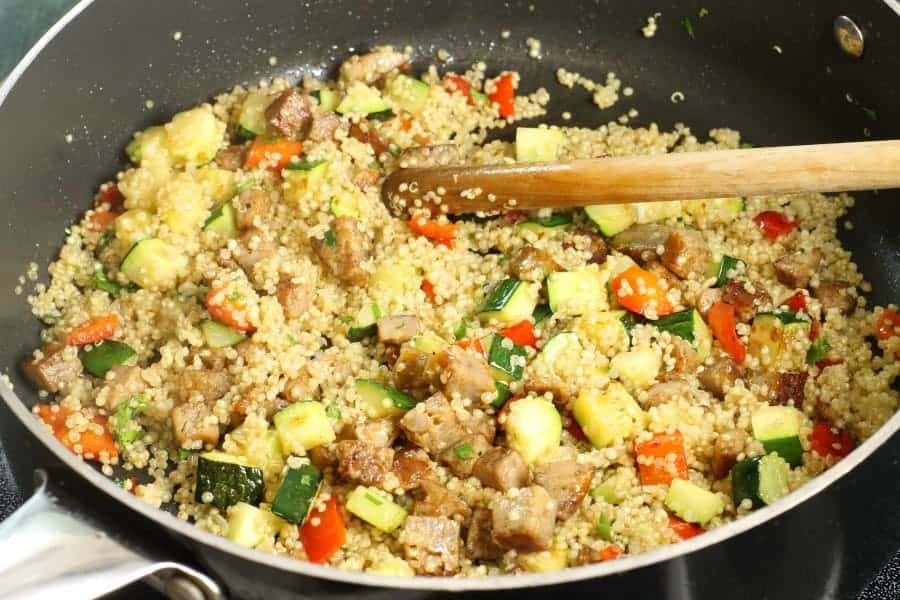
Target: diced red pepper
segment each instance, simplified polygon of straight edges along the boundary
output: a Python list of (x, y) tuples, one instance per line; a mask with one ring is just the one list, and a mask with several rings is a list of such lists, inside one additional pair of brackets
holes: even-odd
[(682, 540), (686, 540), (696, 536), (704, 532), (704, 531), (700, 526), (685, 521), (673, 515), (669, 515), (669, 526)]
[(880, 340), (885, 340), (896, 336), (900, 336), (900, 316), (895, 310), (889, 309), (885, 309), (876, 322), (876, 337)]
[(461, 348), (466, 349), (466, 350), (471, 348), (475, 350), (483, 356), (485, 353), (481, 340), (477, 338), (469, 339), (460, 340), (456, 345)]
[(444, 85), (447, 90), (451, 92), (458, 92), (465, 96), (469, 105), (475, 105), (471, 95), (471, 83), (461, 76), (453, 74), (446, 74), (443, 79)]
[(610, 544), (602, 549), (600, 552), (600, 557), (602, 561), (615, 560), (623, 554), (623, 550), (619, 546), (615, 544)]
[(96, 316), (75, 327), (68, 333), (67, 342), (72, 345), (79, 345), (92, 344), (113, 337), (118, 330), (119, 326), (118, 316), (115, 314)]
[(37, 413), (40, 419), (49, 425), (54, 435), (65, 447), (74, 452), (76, 445), (80, 447), (82, 457), (89, 460), (100, 460), (102, 453), (111, 461), (117, 459), (118, 455), (114, 438), (107, 426), (107, 418), (99, 415), (92, 418), (92, 423), (102, 426), (103, 430), (99, 435), (91, 427), (80, 433), (78, 441), (74, 442), (69, 438), (70, 429), (65, 423), (72, 412), (60, 406), (55, 409), (49, 404), (37, 404)]
[(494, 92), (488, 95), (490, 101), (498, 105), (500, 117), (507, 118), (513, 115), (515, 110), (514, 102), (515, 94), (515, 79), (512, 73), (504, 72), (496, 79)]
[(424, 293), (429, 302), (434, 303), (436, 302), (436, 296), (433, 284), (427, 279), (423, 279), (420, 288)]
[(783, 304), (787, 305), (790, 310), (794, 312), (802, 312), (809, 313), (806, 294), (801, 290), (800, 290), (785, 300)]
[(716, 302), (709, 311), (708, 318), (710, 329), (725, 351), (738, 363), (743, 363), (746, 357), (746, 348), (738, 336), (736, 330), (735, 309), (733, 305), (722, 302)]
[(843, 364), (846, 362), (842, 359), (823, 359), (815, 363), (817, 367), (821, 370), (823, 370), (828, 367)]
[(340, 505), (336, 496), (332, 495), (325, 503), (324, 511), (314, 506), (306, 520), (299, 528), (299, 535), (308, 559), (312, 563), (325, 564), (342, 546), (346, 540), (346, 530), (344, 521), (340, 511)]
[(413, 119), (408, 115), (404, 114), (399, 118), (399, 122), (400, 128), (404, 131), (409, 131), (412, 127), (413, 123)]
[(519, 346), (524, 346), (531, 347), (536, 349), (537, 339), (535, 335), (533, 324), (530, 320), (523, 320), (523, 321), (499, 331), (500, 335), (509, 339)]
[(831, 456), (837, 458), (842, 458), (850, 453), (853, 449), (855, 444), (853, 439), (849, 432), (837, 429), (826, 423), (816, 423), (810, 436), (811, 449), (821, 456)]
[(457, 225), (453, 223), (441, 223), (436, 220), (430, 220), (420, 216), (413, 216), (409, 223), (410, 228), (416, 233), (424, 236), (430, 239), (436, 243), (451, 248), (456, 235)]
[(237, 330), (251, 333), (257, 330), (247, 319), (246, 308), (239, 300), (229, 297), (224, 289), (211, 289), (206, 296), (205, 303), (208, 312), (213, 319)]
[(300, 141), (283, 139), (275, 139), (263, 136), (257, 136), (250, 145), (245, 160), (245, 167), (256, 168), (265, 161), (271, 163), (267, 166), (267, 170), (279, 171), (285, 168), (295, 157), (299, 157), (302, 153), (303, 145)]
[(763, 211), (753, 218), (754, 223), (760, 228), (763, 234), (768, 240), (773, 241), (797, 228), (798, 222), (790, 219), (782, 213), (777, 211)]
[(821, 331), (821, 327), (817, 319), (813, 319), (811, 323), (809, 336), (810, 340), (814, 341), (820, 337)]
[(95, 207), (100, 207), (106, 205), (109, 211), (114, 212), (123, 212), (125, 197), (114, 182), (108, 182), (100, 186), (95, 198)]
[(633, 266), (615, 277), (610, 283), (619, 303), (628, 310), (646, 316), (653, 313), (657, 316), (663, 316), (671, 313), (673, 308), (660, 278), (656, 273), (642, 269), (637, 266)]
[[(682, 435), (679, 430), (672, 434), (664, 433), (657, 433), (648, 441), (634, 444), (640, 481), (642, 485), (650, 485), (669, 484), (674, 478), (687, 479), (688, 473), (686, 455)], [(674, 460), (669, 459), (674, 456)]]
[(90, 228), (99, 233), (105, 232), (108, 228), (122, 213), (120, 212), (109, 210), (94, 210), (88, 218), (90, 224)]

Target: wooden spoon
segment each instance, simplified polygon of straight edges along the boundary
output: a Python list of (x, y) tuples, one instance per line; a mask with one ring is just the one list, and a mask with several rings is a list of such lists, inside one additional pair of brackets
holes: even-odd
[(464, 166), (400, 169), (387, 176), (382, 187), (383, 198), (397, 215), (423, 208), (433, 213), (455, 214), (518, 209), (567, 208), (601, 204), (780, 194), (803, 192), (830, 192), (900, 188), (900, 140), (881, 141), (664, 154), (575, 160), (562, 162), (528, 163), (488, 166)]

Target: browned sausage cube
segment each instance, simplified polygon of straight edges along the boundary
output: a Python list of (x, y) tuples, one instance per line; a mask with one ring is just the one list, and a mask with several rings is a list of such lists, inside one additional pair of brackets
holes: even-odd
[(730, 358), (722, 356), (711, 365), (705, 367), (698, 376), (701, 385), (716, 397), (723, 398), (727, 392), (734, 384), (736, 380), (742, 376), (743, 370), (741, 366)]
[(568, 519), (577, 511), (590, 488), (594, 469), (586, 465), (580, 464), (573, 460), (560, 461), (542, 464), (535, 468), (534, 475), (534, 482), (546, 489), (557, 505), (557, 517), (562, 520)]
[(427, 367), (430, 355), (409, 346), (402, 346), (393, 367), (394, 384), (397, 388), (407, 392), (420, 399), (428, 395), (430, 387), (433, 382), (432, 374)]
[(504, 495), (491, 502), (493, 538), (500, 546), (522, 552), (533, 552), (550, 549), (557, 512), (556, 502), (543, 487), (535, 485), (525, 488), (520, 488), (515, 495)]
[(842, 314), (846, 315), (851, 313), (856, 306), (856, 297), (852, 292), (854, 288), (850, 283), (842, 280), (827, 280), (820, 283), (813, 291), (813, 296), (821, 302), (823, 313), (827, 313), (830, 309), (836, 309)]
[(743, 322), (751, 322), (761, 308), (771, 303), (771, 296), (764, 290), (760, 284), (751, 282), (746, 283), (736, 280), (729, 280), (722, 289), (722, 301), (734, 306), (736, 318)]
[(737, 460), (738, 455), (743, 452), (747, 437), (746, 433), (742, 430), (733, 430), (721, 434), (718, 436), (714, 445), (712, 458), (710, 463), (713, 476), (717, 479), (721, 479), (727, 476)]
[(392, 468), (394, 452), (392, 448), (378, 447), (358, 440), (347, 440), (336, 443), (337, 470), (340, 477), (346, 480), (369, 486), (375, 486), (380, 485), (386, 475)]
[(453, 520), (441, 517), (409, 516), (398, 539), (403, 546), (404, 556), (418, 575), (430, 575), (443, 576), (455, 574), (459, 569), (460, 524)]
[(404, 415), (400, 422), (400, 426), (410, 441), (426, 450), (432, 455), (436, 455), (442, 452), (458, 440), (465, 436), (467, 432), (457, 417), (453, 409), (443, 394), (438, 393), (418, 404)]
[(562, 267), (552, 259), (549, 254), (542, 250), (533, 246), (528, 245), (521, 248), (512, 256), (507, 265), (509, 274), (517, 279), (533, 281), (543, 280), (548, 274), (562, 270)]
[(62, 344), (47, 344), (39, 350), (40, 358), (30, 357), (24, 360), (22, 364), (22, 369), (27, 378), (37, 387), (48, 392), (54, 393), (67, 390), (69, 385), (81, 375), (83, 368), (82, 364), (78, 357), (78, 350), (74, 347), (68, 347)]
[(464, 425), (469, 432), (482, 437), (491, 445), (496, 437), (496, 422), (494, 416), (488, 414), (480, 409), (474, 409), (471, 413), (470, 417), (464, 421)]
[(301, 94), (295, 89), (290, 89), (281, 93), (267, 108), (265, 112), (265, 117), (269, 127), (283, 137), (293, 138), (302, 136), (310, 123), (312, 115), (308, 99)]
[(172, 409), (171, 415), (174, 437), (179, 447), (195, 448), (203, 444), (211, 446), (217, 445), (220, 433), (218, 420), (207, 405), (203, 401), (195, 400), (178, 405)]
[(340, 84), (346, 85), (357, 80), (367, 84), (373, 84), (386, 75), (408, 63), (408, 59), (406, 55), (390, 46), (379, 46), (374, 48), (369, 52), (364, 54), (351, 56), (340, 66)]
[(477, 460), (473, 468), (472, 474), (482, 482), (482, 484), (505, 492), (513, 488), (519, 488), (525, 485), (528, 479), (528, 468), (522, 457), (516, 451), (503, 448), (493, 447)]
[(474, 464), (484, 453), (488, 451), (491, 447), (487, 440), (481, 435), (472, 434), (464, 437), (459, 440), (442, 452), (438, 458), (443, 463), (457, 476), (464, 478), (471, 475)]
[(407, 448), (396, 452), (392, 468), (393, 473), (397, 477), (400, 487), (405, 490), (409, 490), (419, 487), (423, 481), (430, 477), (433, 466), (426, 452), (420, 449), (413, 449)]
[(559, 380), (541, 379), (531, 379), (524, 384), (524, 393), (533, 393), (537, 395), (542, 396), (549, 392), (552, 396), (552, 400), (554, 404), (560, 407), (565, 407), (569, 406), (573, 395), (571, 389), (563, 382)]
[(473, 351), (464, 349), (457, 346), (453, 346), (437, 356), (437, 360), (443, 371), (440, 378), (444, 382), (443, 391), (449, 397), (457, 397), (474, 401), (480, 400), (483, 395), (489, 393), (496, 393), (496, 387), (487, 362), (484, 357)]
[(305, 314), (310, 304), (311, 291), (310, 286), (295, 283), (286, 279), (279, 283), (276, 294), (286, 319), (296, 319)]
[(372, 149), (376, 159), (389, 150), (389, 145), (380, 135), (373, 124), (364, 119), (357, 123), (350, 124), (349, 136), (365, 144), (368, 144)]
[(337, 460), (335, 446), (333, 444), (329, 445), (317, 446), (307, 451), (307, 455), (313, 465), (317, 467), (321, 470), (334, 466)]
[(432, 479), (424, 479), (415, 495), (416, 501), (413, 511), (415, 515), (437, 517), (456, 518), (461, 521), (465, 521), (469, 517), (471, 510), (464, 500), (445, 486)]
[(242, 192), (237, 198), (235, 204), (235, 211), (236, 223), (239, 228), (244, 229), (250, 228), (258, 224), (262, 224), (267, 218), (270, 212), (271, 206), (270, 198), (268, 192), (260, 189), (249, 189)]
[(783, 405), (788, 404), (801, 408), (805, 397), (805, 385), (808, 378), (808, 372), (783, 372), (777, 374), (775, 388), (775, 403)]
[(179, 401), (184, 403), (197, 398), (202, 399), (205, 403), (210, 404), (223, 397), (231, 388), (231, 380), (227, 372), (191, 368), (181, 371), (176, 388), (176, 396)]
[(696, 231), (684, 229), (676, 229), (669, 236), (665, 242), (661, 261), (668, 269), (684, 280), (692, 275), (705, 275), (712, 259), (711, 252), (701, 234)]
[(335, 113), (330, 110), (325, 112), (316, 114), (313, 119), (309, 134), (309, 139), (316, 142), (321, 142), (333, 139), (337, 131), (342, 129), (346, 131), (350, 126), (345, 122)]
[(312, 237), (310, 241), (313, 250), (321, 262), (334, 276), (342, 281), (356, 285), (364, 285), (368, 280), (370, 274), (361, 266), (370, 256), (372, 251), (370, 239), (359, 229), (359, 221), (351, 217), (341, 216), (334, 220), (330, 229), (323, 238)]
[(274, 255), (277, 250), (275, 244), (270, 240), (266, 236), (263, 231), (254, 227), (245, 230), (237, 239), (237, 245), (233, 253), (233, 257), (240, 267), (247, 273), (248, 277), (253, 278), (253, 269), (258, 263)]
[(243, 145), (232, 144), (218, 151), (215, 158), (216, 165), (225, 170), (236, 171), (243, 167), (245, 159), (246, 147)]
[(378, 184), (381, 178), (381, 173), (378, 169), (372, 168), (361, 168), (352, 176), (352, 181), (355, 186), (362, 190), (365, 190)]
[(644, 266), (645, 270), (652, 272), (658, 276), (665, 290), (680, 288), (680, 280), (665, 265), (660, 262), (655, 260), (650, 260)]
[(378, 335), (379, 340), (386, 343), (402, 344), (404, 342), (408, 341), (417, 335), (421, 328), (419, 319), (414, 315), (393, 315), (378, 319), (377, 323)]
[(352, 425), (352, 434), (354, 439), (379, 447), (390, 447), (396, 439), (399, 434), (399, 428), (394, 420), (389, 418), (381, 419), (369, 419), (360, 421)]
[(812, 249), (781, 257), (774, 263), (776, 278), (784, 285), (794, 288), (804, 288), (808, 287), (812, 274), (819, 268), (822, 260), (822, 252), (820, 248)]
[(693, 374), (697, 371), (700, 365), (699, 356), (691, 344), (683, 338), (673, 335), (670, 344), (670, 355), (673, 360), (672, 373), (679, 375)]
[(664, 404), (676, 399), (691, 399), (691, 386), (683, 380), (673, 380), (655, 384), (648, 389), (645, 396), (640, 400), (643, 407), (647, 408)]
[(633, 225), (612, 238), (610, 242), (612, 247), (616, 250), (627, 255), (641, 264), (659, 259), (659, 249), (664, 247), (667, 240), (673, 232), (673, 228), (665, 225), (652, 224), (639, 224)]
[(492, 510), (482, 507), (477, 507), (473, 510), (471, 519), (469, 523), (465, 545), (466, 553), (471, 560), (494, 560), (504, 555), (504, 549), (494, 542), (492, 534)]

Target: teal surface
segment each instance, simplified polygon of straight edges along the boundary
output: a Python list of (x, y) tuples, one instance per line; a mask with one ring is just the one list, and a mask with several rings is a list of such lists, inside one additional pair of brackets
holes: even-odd
[(0, 79), (4, 78), (27, 51), (48, 28), (76, 3), (76, 0), (0, 0)]

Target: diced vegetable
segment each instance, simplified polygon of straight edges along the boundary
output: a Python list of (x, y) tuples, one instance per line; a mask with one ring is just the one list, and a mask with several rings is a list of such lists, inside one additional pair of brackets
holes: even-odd
[(599, 351), (605, 354), (616, 353), (630, 349), (630, 335), (622, 317), (626, 315), (625, 311), (603, 311), (593, 313), (583, 316), (576, 326), (576, 331), (580, 338), (589, 340)]
[(367, 115), (373, 113), (378, 113), (390, 109), (390, 105), (384, 100), (378, 90), (374, 88), (357, 81), (352, 84), (348, 89), (344, 97), (334, 110), (340, 114), (348, 114)]
[(93, 344), (113, 337), (119, 329), (119, 321), (116, 313), (94, 317), (82, 323), (70, 330), (67, 336), (67, 342), (72, 345), (80, 345)]
[(352, 342), (358, 342), (369, 337), (377, 335), (377, 321), (381, 316), (381, 311), (377, 304), (373, 303), (363, 307), (357, 315), (353, 324), (350, 328), (348, 334), (348, 339)]
[(442, 223), (436, 220), (430, 220), (420, 216), (414, 216), (409, 223), (410, 229), (414, 232), (430, 239), (436, 243), (448, 247), (452, 247), (458, 226), (453, 223)]
[(115, 296), (121, 292), (122, 286), (116, 282), (109, 279), (105, 272), (101, 269), (96, 270), (92, 278), (93, 285), (98, 289), (104, 291), (113, 296)]
[(504, 424), (506, 432), (508, 446), (519, 453), (527, 464), (533, 464), (539, 459), (548, 455), (560, 446), (562, 430), (562, 421), (558, 411), (550, 401), (533, 396), (529, 396), (507, 404), (508, 410)]
[(437, 299), (433, 283), (427, 279), (423, 279), (420, 288), (422, 290), (429, 302), (433, 304), (436, 303)]
[(553, 373), (557, 373), (567, 362), (578, 358), (583, 352), (583, 348), (578, 339), (577, 335), (571, 332), (561, 332), (546, 342), (542, 348), (537, 359), (547, 365)]
[(635, 453), (639, 476), (642, 485), (649, 485), (670, 484), (674, 478), (687, 479), (688, 475), (687, 460), (682, 435), (679, 430), (672, 434), (664, 433), (657, 433), (648, 441), (635, 444)]
[(673, 218), (681, 216), (682, 212), (681, 202), (677, 201), (655, 201), (651, 202), (643, 202), (632, 205), (635, 211), (636, 222), (641, 224), (652, 223), (664, 220), (668, 218)]
[(457, 92), (466, 97), (469, 105), (475, 105), (471, 93), (471, 83), (463, 77), (458, 75), (448, 73), (444, 75), (443, 80), (445, 88), (452, 93)]
[(705, 360), (710, 354), (712, 345), (712, 335), (702, 317), (696, 309), (691, 308), (661, 317), (653, 323), (660, 330), (682, 338), (689, 342), (696, 351), (701, 362)]
[(406, 520), (407, 512), (392, 500), (390, 496), (378, 489), (364, 486), (358, 486), (347, 496), (346, 507), (349, 512), (380, 530), (389, 533), (400, 527)]
[(606, 291), (601, 272), (596, 269), (585, 268), (576, 271), (551, 273), (547, 278), (547, 289), (549, 304), (552, 312), (568, 315), (579, 315), (602, 310), (606, 307)]
[(539, 290), (536, 284), (525, 282), (515, 279), (507, 279), (499, 282), (490, 288), (486, 294), (485, 299), (478, 311), (480, 319), (484, 322), (495, 320), (504, 324), (512, 324), (530, 318), (537, 304)]
[(427, 106), (430, 87), (427, 83), (409, 76), (400, 74), (388, 81), (385, 87), (385, 96), (391, 101), (400, 109), (415, 115), (420, 114)]
[[(77, 445), (80, 449), (80, 453), (85, 459), (114, 461), (118, 456), (118, 450), (113, 435), (109, 430), (106, 417), (98, 416), (93, 417), (92, 422), (102, 427), (102, 432), (98, 433), (91, 427), (80, 433)], [(38, 417), (51, 428), (55, 438), (61, 442), (65, 447), (74, 452), (76, 448), (76, 442), (72, 441), (69, 435), (70, 431), (66, 423), (72, 412), (60, 406), (53, 406), (46, 404), (36, 404)]]
[(542, 323), (546, 318), (553, 314), (550, 308), (549, 304), (538, 304), (535, 308), (532, 314), (532, 319), (535, 325)]
[(335, 91), (325, 87), (319, 89), (316, 93), (319, 102), (319, 106), (322, 111), (333, 111), (337, 106), (339, 102), (338, 95)]
[(724, 286), (726, 282), (730, 279), (730, 274), (738, 269), (740, 265), (745, 264), (740, 259), (727, 255), (723, 255), (722, 259), (713, 265), (712, 272), (712, 276), (716, 278), (715, 282), (712, 286), (718, 288)]
[(153, 126), (136, 133), (133, 140), (126, 147), (126, 153), (134, 164), (144, 164), (150, 161), (167, 165), (170, 159), (169, 155), (166, 130), (164, 126)]
[(826, 359), (832, 348), (827, 338), (823, 337), (820, 337), (813, 341), (808, 350), (806, 356), (806, 362), (810, 365), (814, 365)]
[(669, 527), (677, 536), (683, 540), (687, 540), (700, 534), (704, 531), (701, 527), (692, 523), (689, 523), (673, 515), (669, 515)]
[(309, 561), (313, 563), (324, 564), (342, 547), (346, 540), (346, 529), (337, 496), (333, 495), (325, 503), (324, 510), (318, 510), (314, 507), (310, 513), (310, 517), (304, 522), (299, 531), (299, 536)]
[(129, 346), (122, 342), (108, 340), (93, 346), (90, 350), (82, 350), (79, 354), (80, 359), (86, 371), (98, 378), (103, 378), (112, 366), (124, 364), (131, 360), (137, 353)]
[(591, 490), (591, 496), (595, 499), (600, 499), (612, 505), (617, 505), (625, 500), (625, 496), (618, 490), (617, 479), (617, 475), (613, 475)]
[(535, 336), (534, 329), (532, 322), (528, 320), (524, 320), (514, 325), (500, 330), (500, 335), (513, 341), (515, 345), (536, 348), (537, 344), (537, 337)]
[(900, 335), (900, 316), (895, 310), (889, 309), (885, 309), (881, 314), (876, 322), (876, 337), (881, 341)]
[(633, 205), (627, 204), (607, 204), (603, 205), (588, 206), (584, 208), (585, 214), (603, 235), (610, 237), (614, 236), (626, 229), (636, 222), (636, 214)]
[(271, 99), (267, 93), (263, 91), (252, 91), (247, 94), (242, 105), (238, 120), (239, 126), (253, 137), (264, 134), (267, 128), (267, 123), (265, 115), (266, 108), (271, 104)]
[(751, 417), (752, 426), (755, 438), (760, 441), (767, 452), (774, 452), (778, 454), (793, 467), (801, 464), (803, 448), (799, 438), (801, 419), (801, 414), (797, 409), (787, 406), (767, 406), (757, 410)]
[(253, 141), (247, 151), (245, 162), (245, 166), (252, 169), (259, 168), (264, 162), (268, 170), (279, 171), (286, 168), (292, 161), (302, 153), (303, 145), (300, 141), (258, 136)]
[(520, 567), (529, 572), (534, 573), (547, 573), (559, 571), (565, 569), (567, 565), (567, 552), (565, 548), (553, 547), (548, 550), (528, 553), (522, 553), (517, 556), (517, 562)]
[(612, 381), (604, 392), (600, 393), (594, 389), (583, 389), (575, 401), (572, 410), (574, 417), (593, 446), (601, 448), (611, 445), (616, 439), (629, 439), (645, 421), (646, 416), (635, 400), (621, 384)]
[(511, 397), (511, 392), (508, 386), (503, 381), (495, 381), (495, 386), (497, 394), (497, 398), (491, 402), (491, 406), (497, 409), (501, 409)]
[(610, 518), (605, 515), (601, 515), (598, 519), (595, 525), (594, 530), (598, 537), (606, 541), (612, 541), (612, 533), (611, 529), (614, 522)]
[(515, 111), (515, 92), (516, 82), (513, 73), (505, 72), (498, 77), (495, 83), (495, 90), (487, 96), (492, 103), (496, 103), (501, 117), (507, 118), (513, 115)]
[(736, 332), (736, 326), (735, 309), (733, 305), (723, 302), (716, 302), (709, 311), (708, 316), (710, 328), (714, 337), (721, 345), (724, 350), (738, 363), (743, 363), (746, 357), (746, 348)]
[(822, 456), (829, 456), (837, 458), (842, 458), (850, 453), (855, 446), (853, 438), (849, 432), (835, 428), (826, 423), (816, 423), (810, 436), (810, 440), (811, 450)]
[(270, 512), (263, 510), (245, 502), (239, 502), (228, 508), (226, 538), (240, 545), (248, 547), (255, 547), (261, 543), (267, 538), (271, 538), (275, 536), (283, 521)]
[(738, 506), (745, 500), (749, 499), (753, 508), (757, 508), (771, 503), (789, 493), (788, 480), (790, 466), (778, 455), (774, 453), (759, 457), (753, 457), (736, 462), (731, 471), (733, 505)]
[(205, 298), (205, 305), (211, 317), (217, 321), (239, 331), (251, 333), (257, 328), (248, 322), (246, 308), (239, 298), (231, 294), (226, 294), (227, 290), (223, 288), (214, 288), (209, 291)]
[(570, 213), (555, 213), (550, 216), (517, 223), (518, 228), (534, 232), (540, 234), (551, 234), (555, 232), (565, 231), (572, 222), (572, 217)]
[(286, 473), (272, 503), (272, 512), (291, 523), (300, 524), (306, 519), (322, 483), (322, 473), (318, 468), (312, 465), (304, 465), (297, 468), (289, 468)]
[(147, 238), (137, 242), (125, 257), (119, 269), (127, 279), (144, 288), (152, 288), (165, 289), (174, 287), (178, 277), (188, 263), (180, 250), (167, 243), (155, 238)]
[(617, 300), (624, 308), (649, 318), (657, 318), (671, 313), (673, 308), (662, 286), (662, 282), (656, 273), (632, 266), (612, 279), (611, 285)]
[(359, 398), (358, 407), (370, 418), (381, 418), (390, 416), (401, 415), (415, 406), (417, 402), (415, 398), (401, 391), (368, 379), (356, 379), (355, 388)]
[(204, 224), (203, 230), (216, 233), (226, 238), (233, 238), (237, 236), (238, 230), (236, 223), (236, 219), (235, 210), (231, 202), (227, 201), (212, 210), (211, 214)]
[(410, 340), (410, 345), (416, 349), (427, 354), (434, 354), (443, 350), (449, 345), (448, 342), (439, 336), (431, 332), (425, 332)]
[(207, 346), (211, 348), (221, 348), (233, 346), (245, 340), (248, 337), (244, 333), (219, 322), (211, 320), (204, 320), (200, 325), (201, 331)]
[(809, 312), (806, 294), (801, 289), (785, 300), (782, 304), (787, 305), (790, 310), (796, 313), (802, 312), (807, 313)]
[(620, 380), (624, 381), (634, 388), (647, 388), (654, 382), (662, 366), (662, 358), (658, 352), (645, 346), (616, 354), (610, 361), (610, 370), (616, 374)]
[(198, 458), (195, 492), (196, 502), (208, 503), (222, 509), (240, 502), (256, 505), (262, 500), (264, 487), (263, 472), (261, 468), (250, 465), (244, 457), (236, 456), (217, 451), (201, 454)]
[(798, 223), (790, 219), (782, 213), (777, 211), (763, 211), (754, 217), (753, 221), (762, 232), (763, 236), (770, 241), (774, 241), (797, 228)]
[(546, 128), (518, 127), (516, 131), (515, 149), (516, 153), (516, 160), (520, 162), (533, 161), (540, 161), (544, 162), (557, 160), (561, 148), (565, 143), (565, 136), (561, 130)]
[(112, 419), (111, 428), (113, 434), (116, 441), (119, 445), (124, 446), (133, 442), (143, 435), (143, 430), (140, 425), (135, 419), (146, 410), (146, 400), (143, 395), (137, 394), (124, 402), (120, 402), (115, 411)]
[(491, 339), (491, 343), (487, 355), (487, 359), (495, 379), (510, 381), (521, 379), (524, 370), (527, 353), (524, 347), (517, 345), (503, 336), (495, 334)]
[(305, 454), (306, 450), (332, 442), (336, 437), (326, 413), (324, 405), (320, 402), (314, 401), (295, 402), (276, 413), (272, 419), (280, 437), (283, 450), (289, 454)]
[(684, 479), (673, 479), (663, 504), (676, 515), (687, 522), (704, 525), (724, 511), (725, 503), (718, 495), (702, 488)]

